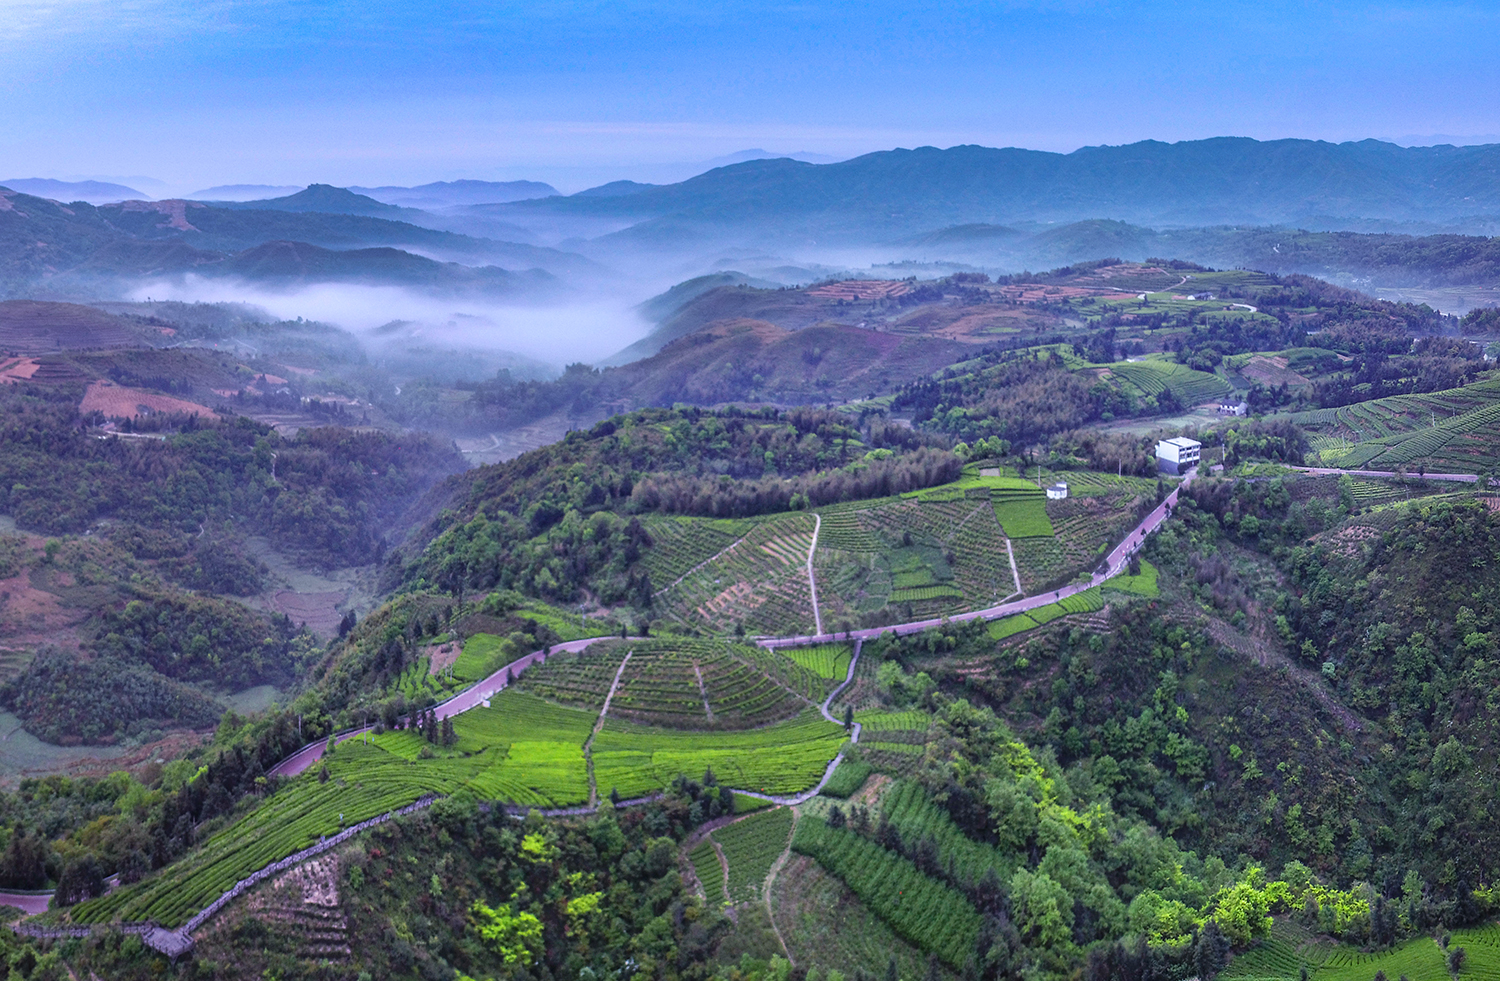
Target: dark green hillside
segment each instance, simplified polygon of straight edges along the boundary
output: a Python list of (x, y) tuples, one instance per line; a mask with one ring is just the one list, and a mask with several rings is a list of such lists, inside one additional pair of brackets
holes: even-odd
[(452, 450), (424, 436), (395, 437), (337, 429), (306, 430), (290, 441), (243, 417), (221, 422), (182, 420), (181, 430), (162, 439), (99, 438), (80, 427), (95, 421), (80, 417), (78, 388), (15, 385), (0, 387), (0, 438), (7, 450), (0, 458), (0, 512), (12, 516), (20, 527), (53, 533), (80, 532), (106, 517), (183, 530), (197, 530), (204, 521), (237, 520), (244, 530), (267, 535), (282, 548), (316, 562), (340, 565), (369, 560), (382, 550), (384, 534), (434, 481), (459, 466)]

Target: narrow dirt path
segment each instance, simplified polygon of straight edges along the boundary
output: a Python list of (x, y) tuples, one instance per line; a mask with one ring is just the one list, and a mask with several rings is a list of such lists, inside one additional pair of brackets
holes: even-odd
[(789, 859), (791, 851), (791, 841), (796, 831), (797, 824), (800, 819), (799, 808), (793, 807), (791, 811), (793, 819), (792, 827), (786, 846), (768, 871), (762, 890), (762, 899), (765, 905), (770, 924), (788, 962), (795, 966), (795, 961), (776, 922), (771, 899), (772, 886), (777, 875)]
[(818, 541), (821, 523), (821, 516), (815, 513), (815, 525), (806, 563), (812, 605), (814, 616), (816, 633), (821, 635), (824, 631), (819, 607), (813, 562)]
[(1015, 596), (1023, 595), (1024, 591), (1019, 580), (1019, 574), (1017, 564), (1014, 556), (1011, 538), (1006, 537), (1006, 545), (1010, 567), (1012, 571), (1014, 584), (1014, 592), (1010, 595)]
[(587, 768), (589, 789), (589, 807), (597, 807), (599, 800), (591, 749), (593, 742), (605, 723), (611, 701), (620, 683), (625, 668), (634, 652), (628, 651), (618, 668), (593, 729), (583, 748)]
[(706, 688), (699, 663), (694, 661), (693, 666), (706, 715), (709, 722), (712, 722), (714, 718), (706, 692)]

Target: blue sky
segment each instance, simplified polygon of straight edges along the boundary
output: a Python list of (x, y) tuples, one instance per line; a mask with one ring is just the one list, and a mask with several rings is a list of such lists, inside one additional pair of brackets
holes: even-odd
[(703, 160), (751, 147), (847, 156), (896, 146), (980, 144), (1066, 150), (1090, 144), (1232, 135), (1345, 139), (1500, 134), (1500, 3), (1129, 2), (831, 3), (317, 2), (311, 0), (0, 0), (0, 176), (152, 175), (180, 192), (219, 183), (411, 183), (460, 178), (549, 180), (568, 191), (613, 178), (679, 179)]

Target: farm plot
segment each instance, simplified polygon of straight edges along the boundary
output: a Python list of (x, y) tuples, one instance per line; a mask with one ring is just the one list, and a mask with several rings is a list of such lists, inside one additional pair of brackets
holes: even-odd
[(686, 732), (638, 725), (610, 718), (596, 737), (591, 749), (597, 786), (602, 794), (610, 787), (628, 798), (660, 790), (681, 774), (698, 779), (711, 768), (722, 785), (770, 794), (794, 794), (816, 784), (846, 739), (842, 727), (825, 721), (815, 710), (809, 710), (794, 720), (753, 730), (733, 732)]
[(882, 814), (899, 832), (903, 841), (929, 839), (936, 845), (938, 866), (955, 870), (969, 886), (976, 885), (988, 870), (993, 870), (1001, 881), (1007, 881), (1025, 856), (1007, 854), (992, 846), (974, 840), (964, 835), (947, 811), (933, 802), (919, 783), (913, 780), (899, 780), (888, 790), (882, 800)]
[[(792, 660), (757, 647), (710, 641), (644, 639), (618, 643), (612, 655), (628, 648), (632, 653), (610, 706), (610, 716), (642, 724), (692, 729), (748, 728), (794, 717), (805, 709), (809, 701), (823, 697), (825, 681)], [(595, 704), (599, 704), (614, 675), (611, 671), (607, 680), (597, 673), (590, 677), (590, 692), (597, 692)], [(537, 669), (535, 684), (550, 684), (549, 665)]]
[(1214, 374), (1198, 371), (1174, 362), (1149, 360), (1134, 362), (1121, 362), (1108, 365), (1112, 375), (1129, 383), (1143, 395), (1156, 396), (1168, 388), (1183, 406), (1194, 406), (1208, 402), (1230, 393), (1232, 389), (1228, 382)]
[(852, 647), (847, 644), (824, 644), (805, 647), (776, 649), (778, 654), (788, 658), (820, 678), (832, 681), (841, 682), (847, 677), (849, 664), (852, 656)]
[(1422, 465), (1433, 471), (1473, 472), (1500, 464), (1500, 379), (1492, 379), (1455, 389), (1423, 394), (1392, 396), (1337, 408), (1292, 414), (1293, 421), (1318, 431), (1327, 441), (1316, 442), (1322, 462), (1330, 466), (1387, 470), (1399, 466)]
[(813, 858), (829, 872), (841, 879), (861, 900), (900, 936), (954, 968), (960, 968), (973, 951), (979, 930), (979, 915), (963, 894), (923, 874), (914, 864), (847, 829), (836, 829), (815, 818), (806, 817), (799, 822), (792, 843), (793, 850)]
[(873, 769), (869, 763), (846, 758), (840, 764), (823, 788), (821, 792), (825, 796), (843, 799), (851, 797), (863, 787)]
[(620, 664), (630, 647), (624, 642), (600, 641), (581, 653), (558, 652), (550, 655), (541, 663), (531, 667), (516, 679), (516, 688), (539, 697), (566, 705), (597, 710), (601, 707)]
[(1043, 491), (1025, 482), (1017, 481), (1024, 486), (996, 488), (991, 491), (991, 499), (995, 516), (1007, 536), (1013, 540), (1054, 536), (1054, 530), (1046, 509), (1046, 499)]
[(861, 510), (849, 512), (863, 537), (879, 544), (879, 551), (837, 549), (832, 542), (848, 540), (849, 536), (830, 540), (821, 535), (815, 565), (825, 628), (842, 621), (865, 623), (911, 617), (932, 616), (987, 605), (1012, 592), (1012, 581), (1004, 536), (988, 498), (988, 488), (977, 483), (972, 487), (949, 486), (933, 500), (914, 495), (871, 502)]
[(665, 615), (688, 625), (719, 631), (738, 623), (751, 632), (780, 634), (810, 631), (813, 625), (810, 585), (806, 573), (806, 560), (811, 547), (814, 518), (808, 514), (787, 514), (755, 522), (743, 537), (702, 564), (675, 585), (657, 592), (656, 603)]
[(731, 902), (750, 902), (758, 899), (770, 868), (788, 845), (793, 825), (793, 814), (789, 808), (779, 807), (739, 820), (711, 833), (722, 849), (728, 868), (728, 894)]
[(241, 878), (348, 826), (408, 804), (425, 793), (450, 793), (459, 789), (486, 764), (479, 758), (413, 763), (369, 745), (355, 744), (341, 747), (327, 763), (331, 779), (321, 784), (310, 773), (207, 841), (197, 852), (141, 882), (71, 908), (73, 922), (96, 923), (118, 918), (129, 920), (152, 919), (170, 928), (181, 924)]
[(689, 854), (689, 861), (707, 900), (711, 902), (725, 902), (729, 899), (724, 892), (724, 876), (723, 867), (712, 841), (705, 837)]
[(653, 543), (641, 559), (641, 564), (659, 591), (666, 588), (695, 566), (711, 558), (743, 537), (756, 523), (752, 520), (713, 519), (669, 516), (649, 516), (642, 520)]

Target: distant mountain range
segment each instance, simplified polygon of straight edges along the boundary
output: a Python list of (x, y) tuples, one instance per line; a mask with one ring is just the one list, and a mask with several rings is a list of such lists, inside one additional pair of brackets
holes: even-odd
[(43, 178), (19, 178), (0, 181), (0, 185), (22, 193), (68, 202), (81, 201), (96, 204), (149, 197), (139, 190), (120, 184), (90, 180), (80, 181), (65, 181)]
[(349, 190), (384, 203), (413, 208), (428, 209), (480, 204), (508, 203), (514, 201), (556, 196), (560, 193), (549, 184), (533, 181), (492, 182), (475, 180), (459, 180), (451, 182), (438, 182), (412, 187), (385, 186), (370, 188), (351, 186)]
[[(513, 276), (508, 270), (544, 270), (548, 275), (565, 277), (599, 272), (599, 266), (578, 255), (537, 246), (476, 238), (371, 215), (221, 206), (185, 200), (133, 201), (95, 206), (80, 202), (68, 204), (0, 188), (0, 297), (33, 295), (36, 289), (61, 289), (69, 295), (110, 294), (120, 282), (192, 272), (289, 281), (389, 282), (451, 292), (532, 289), (551, 279), (544, 275)], [(339, 189), (300, 191), (342, 199), (361, 197)], [(438, 259), (410, 254), (413, 248)], [(375, 208), (401, 209), (371, 201)]]
[(501, 205), (493, 213), (525, 225), (529, 216), (613, 216), (636, 221), (614, 237), (619, 246), (653, 247), (751, 234), (760, 238), (822, 245), (892, 241), (955, 225), (1065, 222), (1107, 218), (1160, 227), (1230, 224), (1279, 225), (1319, 221), (1325, 228), (1347, 220), (1439, 221), (1500, 212), (1500, 146), (1405, 148), (1372, 140), (1339, 144), (1301, 140), (1258, 141), (1245, 138), (1222, 138), (1172, 144), (1150, 141), (1117, 147), (1090, 147), (1066, 154), (973, 146), (884, 151), (821, 166), (785, 159), (755, 160), (718, 168), (681, 183), (636, 189), (626, 194), (587, 193)]

